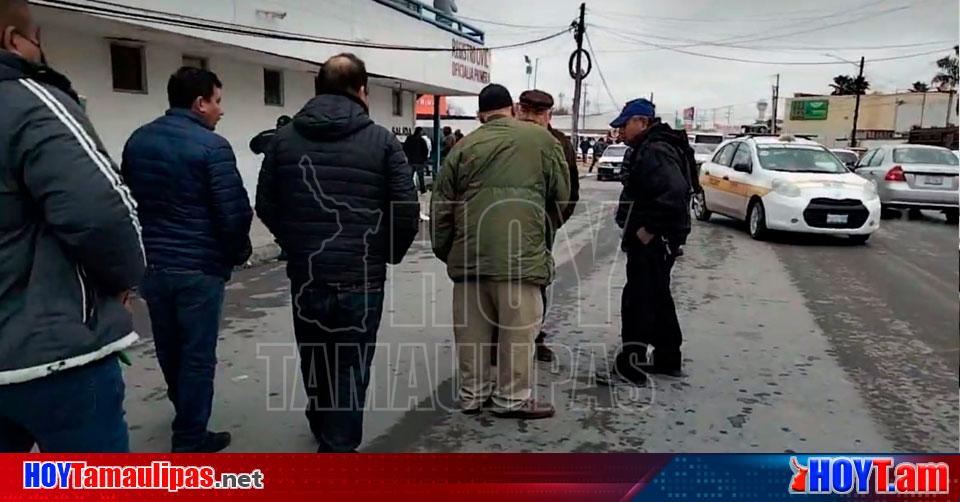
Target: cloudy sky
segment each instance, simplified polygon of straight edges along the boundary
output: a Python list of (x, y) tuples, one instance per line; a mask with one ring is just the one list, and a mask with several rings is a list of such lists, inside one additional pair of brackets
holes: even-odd
[[(951, 52), (959, 37), (958, 0), (682, 0), (587, 0), (588, 35), (596, 55), (595, 67), (588, 79), (589, 112), (607, 111), (631, 98), (653, 94), (660, 113), (666, 117), (691, 105), (711, 117), (715, 108), (718, 122), (725, 122), (729, 112), (734, 124), (755, 119), (757, 100), (770, 98), (775, 73), (781, 76), (781, 96), (790, 96), (796, 92), (828, 92), (833, 77), (841, 73), (856, 75), (857, 67), (839, 60), (868, 59), (865, 72), (872, 89), (886, 92), (908, 88), (915, 80), (929, 81), (936, 73), (935, 60)], [(487, 45), (493, 47), (534, 39), (559, 31), (576, 17), (580, 0), (458, 0), (459, 14), (487, 32)], [(494, 51), (492, 78), (517, 93), (528, 87), (523, 55), (540, 59), (537, 86), (558, 96), (561, 92), (569, 106), (574, 88), (566, 67), (574, 42), (571, 34), (538, 45)], [(474, 99), (459, 102), (468, 114), (475, 110)], [(870, 61), (930, 52), (935, 54), (884, 61)], [(717, 57), (775, 63), (767, 64), (722, 60)], [(827, 65), (798, 65), (790, 63), (838, 63)], [(599, 77), (605, 75), (609, 93)]]

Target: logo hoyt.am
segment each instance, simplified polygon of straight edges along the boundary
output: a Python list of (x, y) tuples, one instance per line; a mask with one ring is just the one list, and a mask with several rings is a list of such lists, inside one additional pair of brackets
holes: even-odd
[(805, 464), (801, 464), (796, 457), (791, 457), (790, 463), (793, 474), (789, 487), (790, 493), (805, 494), (846, 494), (850, 493), (865, 494), (947, 494), (949, 489), (949, 465), (942, 462), (917, 463), (913, 462), (897, 462), (891, 457), (809, 457)]

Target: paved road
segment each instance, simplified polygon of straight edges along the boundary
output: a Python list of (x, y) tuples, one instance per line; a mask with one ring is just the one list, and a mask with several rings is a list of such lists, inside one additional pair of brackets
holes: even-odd
[[(450, 284), (425, 241), (418, 242), (407, 261), (392, 272), (369, 400), (376, 409), (367, 413), (365, 451), (901, 451), (958, 449), (958, 296), (957, 230), (930, 215), (922, 221), (889, 221), (867, 246), (853, 247), (838, 239), (783, 238), (771, 243), (753, 242), (740, 226), (722, 218), (696, 225), (687, 250), (674, 275), (676, 297), (687, 342), (684, 348), (688, 375), (684, 379), (654, 378), (649, 389), (611, 392), (595, 386), (591, 376), (617, 344), (624, 259), (618, 248), (619, 231), (610, 221), (619, 185), (583, 181), (584, 201), (557, 241), (558, 280), (553, 288), (548, 327), (560, 355), (556, 364), (539, 366), (538, 394), (553, 401), (559, 410), (554, 420), (528, 422), (465, 416), (455, 412), (450, 319)], [(298, 379), (290, 317), (290, 299), (282, 266), (270, 265), (238, 273), (228, 290), (212, 427), (234, 431), (234, 451), (311, 451), (315, 448), (301, 411), (304, 403)], [(133, 351), (135, 365), (127, 373), (127, 407), (134, 449), (153, 451), (168, 449), (170, 410), (150, 342)], [(137, 318), (138, 328), (150, 338), (144, 311)]]

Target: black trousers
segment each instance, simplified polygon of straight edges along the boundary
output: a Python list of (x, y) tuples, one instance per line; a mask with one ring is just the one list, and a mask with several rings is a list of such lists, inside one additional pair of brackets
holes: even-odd
[(428, 167), (424, 164), (411, 164), (414, 170), (417, 178), (417, 187), (420, 193), (423, 194), (427, 193), (425, 178), (425, 172)]
[(647, 363), (646, 354), (648, 344), (654, 347), (654, 362), (658, 367), (679, 368), (681, 364), (681, 353), (682, 335), (670, 287), (671, 273), (677, 254), (664, 239), (657, 237), (648, 245), (637, 244), (628, 251), (627, 268), (627, 283), (623, 290), (621, 307), (622, 325), (621, 335), (623, 347), (617, 357), (616, 366), (622, 377), (634, 379)]

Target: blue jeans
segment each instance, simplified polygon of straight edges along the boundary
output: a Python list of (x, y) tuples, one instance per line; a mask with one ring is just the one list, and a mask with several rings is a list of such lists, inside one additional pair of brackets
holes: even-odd
[(188, 451), (196, 447), (206, 439), (208, 422), (212, 411), (213, 390), (216, 362), (216, 347), (224, 297), (225, 278), (196, 272), (161, 270), (150, 268), (143, 281), (140, 292), (148, 304), (157, 358), (168, 387), (168, 396), (175, 408), (175, 418), (172, 425), (172, 451)]
[(58, 372), (43, 378), (22, 383), (0, 386), (0, 452), (29, 452), (35, 444), (44, 453), (123, 453), (129, 451), (128, 433), (123, 410), (124, 384), (117, 356), (111, 355), (87, 365)]
[(318, 284), (301, 288), (294, 284), (293, 293), (294, 303), (293, 308), (295, 333), (300, 353), (302, 375), (308, 400), (306, 414), (310, 427), (320, 446), (319, 452), (354, 452), (362, 442), (363, 410), (369, 379), (369, 371), (373, 359), (384, 299), (384, 291), (343, 290)]

